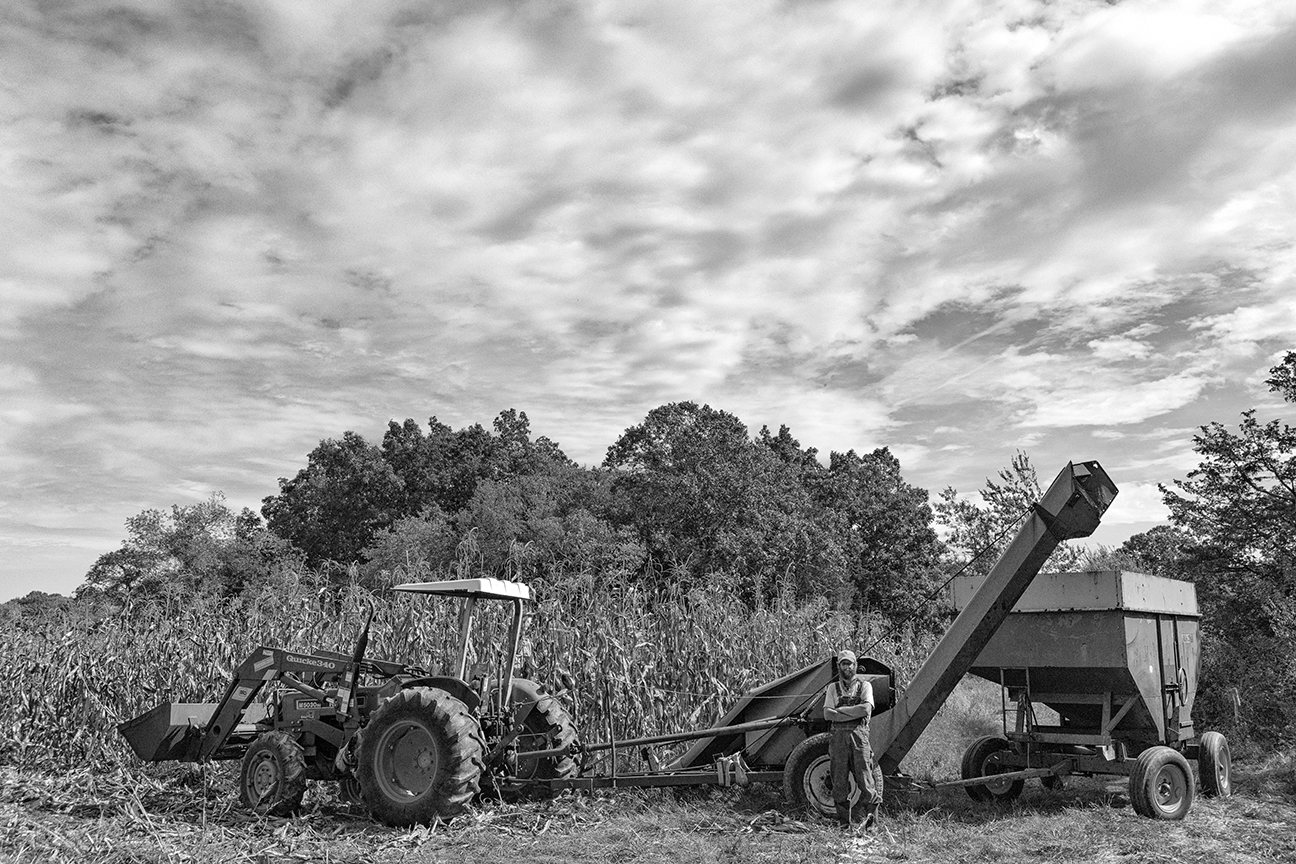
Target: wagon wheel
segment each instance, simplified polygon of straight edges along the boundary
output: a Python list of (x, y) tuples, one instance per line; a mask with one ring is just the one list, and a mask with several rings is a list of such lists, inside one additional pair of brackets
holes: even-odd
[[(528, 797), (542, 797), (551, 792), (546, 780), (573, 777), (579, 772), (574, 750), (577, 740), (575, 724), (562, 704), (539, 684), (525, 679), (514, 679), (512, 687), (512, 700), (515, 705), (525, 702), (532, 703), (532, 707), (523, 724), (524, 728), (517, 738), (517, 764), (513, 774), (519, 782), (502, 785), (499, 790), (505, 798)], [(528, 758), (526, 752), (553, 749), (569, 746), (569, 752), (560, 757)]]
[(1165, 746), (1154, 746), (1144, 751), (1138, 758), (1130, 775), (1130, 797), (1134, 810), (1141, 815), (1158, 820), (1181, 820), (1186, 817), (1192, 805), (1194, 794), (1193, 776), (1186, 758), (1176, 750)]
[(479, 726), (462, 702), (440, 689), (417, 686), (397, 694), (375, 711), (360, 737), (356, 774), (365, 803), (376, 818), (391, 826), (405, 826), (451, 818), (463, 812), (472, 798), (478, 793), (485, 748)]
[[(992, 776), (1006, 771), (995, 761), (991, 761), (991, 757), (996, 753), (1010, 749), (1011, 745), (1005, 739), (995, 736), (985, 736), (974, 741), (965, 751), (961, 766), (961, 777), (966, 780)], [(1010, 801), (1016, 799), (1022, 792), (1025, 782), (1019, 778), (1014, 780), (992, 780), (983, 784), (971, 785), (964, 787), (971, 798), (976, 801)]]
[(1202, 793), (1209, 797), (1226, 797), (1231, 795), (1231, 755), (1229, 745), (1225, 736), (1218, 732), (1210, 731), (1203, 734), (1199, 745), (1198, 762)]
[(263, 733), (250, 745), (243, 757), (240, 778), (240, 801), (245, 807), (263, 815), (288, 816), (300, 808), (306, 787), (304, 750), (292, 737), (282, 732), (272, 731)]
[[(786, 762), (783, 782), (785, 799), (795, 808), (800, 808), (828, 819), (836, 818), (835, 802), (833, 798), (829, 749), (831, 733), (820, 733), (801, 742), (792, 752)], [(851, 777), (849, 802), (853, 810), (863, 794)]]

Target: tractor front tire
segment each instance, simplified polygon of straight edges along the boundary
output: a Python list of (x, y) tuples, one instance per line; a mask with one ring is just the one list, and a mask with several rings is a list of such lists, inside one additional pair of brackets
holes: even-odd
[(1192, 807), (1194, 793), (1193, 775), (1186, 758), (1176, 750), (1165, 746), (1152, 746), (1139, 755), (1131, 772), (1129, 783), (1131, 804), (1138, 814), (1158, 820), (1183, 820)]
[[(785, 800), (795, 809), (801, 809), (828, 819), (836, 819), (831, 776), (831, 761), (829, 751), (831, 733), (820, 733), (806, 739), (793, 750), (786, 761), (783, 782)], [(857, 805), (863, 793), (851, 777), (849, 801), (852, 808)]]
[(338, 783), (338, 798), (340, 802), (349, 805), (362, 805), (364, 801), (359, 782), (354, 776), (347, 776), (340, 779)]
[[(500, 790), (505, 797), (512, 798), (525, 796), (536, 798), (546, 797), (552, 791), (546, 780), (574, 777), (580, 771), (574, 749), (578, 740), (576, 727), (564, 706), (539, 683), (524, 679), (514, 679), (511, 690), (512, 705), (517, 706), (524, 702), (532, 702), (532, 707), (524, 722), (524, 728), (518, 738), (516, 775), (518, 782)], [(527, 759), (527, 751), (554, 749), (568, 746), (569, 752), (559, 757), (547, 757), (540, 759)]]
[(240, 801), (245, 807), (261, 815), (288, 816), (300, 809), (306, 786), (304, 750), (291, 736), (282, 732), (272, 731), (263, 733), (255, 739), (244, 754), (240, 775)]
[(462, 813), (479, 790), (484, 764), (485, 747), (480, 727), (463, 702), (442, 690), (429, 687), (414, 687), (396, 694), (375, 711), (360, 736), (356, 774), (364, 801), (373, 816), (388, 825), (402, 827), (450, 819)]
[[(997, 736), (985, 736), (974, 741), (965, 751), (961, 765), (961, 777), (966, 780), (992, 776), (997, 773), (1005, 773), (995, 764), (988, 761), (994, 753), (1010, 749), (1011, 745), (1004, 739)], [(992, 801), (1009, 802), (1020, 796), (1025, 782), (1019, 778), (1015, 780), (989, 781), (983, 784), (965, 786), (968, 795), (974, 800), (980, 802)]]
[(1198, 762), (1201, 790), (1206, 797), (1228, 797), (1231, 793), (1231, 755), (1229, 745), (1225, 736), (1218, 732), (1208, 731), (1202, 735), (1199, 745)]

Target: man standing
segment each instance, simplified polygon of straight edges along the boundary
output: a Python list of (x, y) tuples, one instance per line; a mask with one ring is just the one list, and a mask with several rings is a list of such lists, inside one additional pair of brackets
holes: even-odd
[(824, 706), (824, 718), (831, 722), (830, 756), (832, 787), (837, 816), (843, 826), (849, 828), (853, 820), (849, 801), (850, 781), (852, 776), (861, 793), (860, 803), (865, 806), (864, 827), (867, 831), (875, 822), (877, 808), (882, 799), (882, 781), (879, 768), (874, 765), (869, 738), (869, 723), (874, 707), (872, 687), (868, 680), (857, 675), (856, 656), (851, 650), (841, 650), (837, 656), (837, 677), (828, 686)]

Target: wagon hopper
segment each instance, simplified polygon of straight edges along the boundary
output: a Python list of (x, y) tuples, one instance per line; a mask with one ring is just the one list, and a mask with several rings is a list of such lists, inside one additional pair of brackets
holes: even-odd
[[(1040, 775), (1050, 784), (1066, 774), (1128, 775), (1131, 801), (1138, 813), (1155, 818), (1182, 819), (1190, 810), (1196, 788), (1189, 761), (1199, 763), (1201, 791), (1210, 796), (1230, 793), (1230, 756), (1227, 741), (1217, 732), (1196, 733), (1191, 716), (1199, 675), (1199, 613), (1193, 584), (1130, 571), (1041, 574), (1030, 586), (972, 664), (971, 673), (1000, 685), (1004, 710), (1004, 734), (975, 741), (966, 751), (962, 767), (965, 781), (991, 775), (1000, 777), (994, 784), (968, 786), (975, 799), (1010, 799), (1020, 793), (1024, 779)], [(951, 588), (956, 607), (969, 604), (980, 586), (972, 579), (959, 579)]]

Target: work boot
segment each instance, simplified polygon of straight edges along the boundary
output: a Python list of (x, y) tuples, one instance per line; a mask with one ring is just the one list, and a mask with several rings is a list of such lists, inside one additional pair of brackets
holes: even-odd
[(876, 812), (879, 805), (876, 803), (870, 803), (865, 806), (865, 813), (862, 826), (866, 833), (876, 826)]
[(838, 820), (842, 828), (849, 830), (851, 827), (851, 808), (849, 802), (834, 802), (836, 814)]

